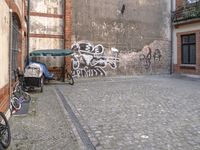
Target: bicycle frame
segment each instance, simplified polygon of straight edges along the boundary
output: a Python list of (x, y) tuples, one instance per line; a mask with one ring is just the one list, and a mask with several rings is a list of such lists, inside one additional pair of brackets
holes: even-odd
[(13, 94), (12, 98), (11, 99), (11, 108), (10, 106), (11, 113), (18, 111), (21, 109), (22, 103), (26, 101), (29, 102), (31, 99), (30, 95), (22, 89), (23, 85), (22, 80), (20, 82), (19, 80), (17, 84), (16, 84), (12, 94)]
[(1, 140), (1, 136), (5, 133), (7, 128), (5, 124), (4, 126), (1, 122), (0, 125), (0, 138)]
[(4, 113), (0, 112), (0, 115), (2, 120), (0, 120), (0, 143), (3, 148), (8, 148), (10, 144), (11, 138), (10, 128), (6, 117), (5, 117)]

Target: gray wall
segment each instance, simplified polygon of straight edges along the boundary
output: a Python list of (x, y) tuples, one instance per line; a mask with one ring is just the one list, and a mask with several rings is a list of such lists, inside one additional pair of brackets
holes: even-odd
[[(84, 76), (107, 75), (107, 76), (114, 75), (123, 75), (146, 74), (154, 74), (169, 73), (170, 63), (170, 0), (73, 0), (72, 8), (73, 22), (73, 37), (74, 45), (72, 45), (77, 54), (74, 59), (74, 70), (75, 68), (74, 76)], [(98, 51), (97, 49), (99, 43), (104, 49), (103, 53)], [(122, 13), (123, 4), (125, 7), (123, 14)], [(115, 48), (113, 53), (111, 49)], [(86, 49), (89, 45), (90, 49)], [(118, 52), (116, 55), (116, 48)], [(85, 43), (85, 46), (82, 44)]]

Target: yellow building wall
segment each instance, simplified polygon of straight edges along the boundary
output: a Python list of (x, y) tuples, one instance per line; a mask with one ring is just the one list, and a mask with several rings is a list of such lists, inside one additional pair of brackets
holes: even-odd
[(0, 89), (4, 87), (4, 86), (8, 84), (9, 80), (9, 47), (9, 30), (10, 24), (9, 13), (9, 9), (7, 5), (4, 0), (1, 0), (0, 3)]

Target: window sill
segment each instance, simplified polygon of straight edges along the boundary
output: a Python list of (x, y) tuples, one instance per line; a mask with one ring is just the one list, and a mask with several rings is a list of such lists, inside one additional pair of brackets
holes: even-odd
[(181, 68), (196, 69), (196, 65), (194, 64), (195, 65), (191, 64), (181, 64), (180, 67)]

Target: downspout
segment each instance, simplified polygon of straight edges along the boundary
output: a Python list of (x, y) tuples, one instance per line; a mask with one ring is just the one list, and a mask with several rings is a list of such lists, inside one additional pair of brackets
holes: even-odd
[[(9, 37), (9, 101), (11, 99), (12, 91), (11, 87), (12, 89), (12, 69), (11, 71), (12, 67), (12, 25), (13, 27), (12, 22), (12, 9), (10, 9), (9, 12), (10, 17), (9, 20), (10, 18), (9, 24), (10, 22)], [(9, 102), (10, 104), (10, 101)]]
[(170, 27), (171, 33), (170, 31), (171, 45), (171, 51), (170, 66), (170, 74), (174, 73), (173, 72), (173, 6), (174, 8), (173, 1), (175, 0), (171, 0), (171, 4), (170, 8), (171, 6), (170, 14), (171, 12), (170, 16), (171, 16), (170, 23)]
[(29, 50), (30, 52), (29, 48), (30, 46), (29, 45), (30, 39), (29, 41), (30, 35), (30, 0), (27, 0), (27, 54), (26, 65), (29, 65)]
[[(64, 0), (64, 11), (63, 9), (64, 15), (63, 19), (64, 25), (64, 49), (68, 48), (67, 47), (67, 41), (66, 43), (67, 39), (67, 35), (66, 32), (67, 28), (66, 21), (66, 17), (67, 9), (66, 11), (67, 7), (67, 0)], [(63, 61), (64, 65), (63, 63), (62, 74), (62, 81), (65, 82), (65, 74), (66, 62), (66, 58), (64, 55), (63, 59), (64, 63)]]

